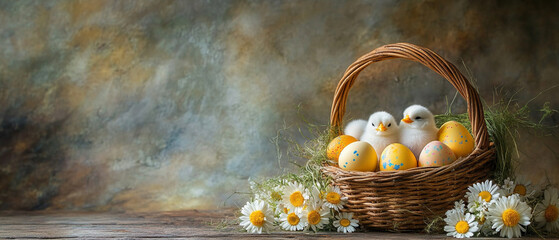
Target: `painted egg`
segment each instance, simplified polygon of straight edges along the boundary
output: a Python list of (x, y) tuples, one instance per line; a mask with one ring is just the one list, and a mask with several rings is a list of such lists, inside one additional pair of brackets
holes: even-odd
[(414, 155), (409, 148), (399, 143), (394, 143), (387, 146), (384, 150), (381, 155), (380, 164), (380, 170), (385, 171), (404, 170), (417, 167), (417, 161)]
[(351, 143), (344, 148), (340, 154), (338, 164), (341, 169), (353, 171), (374, 171), (377, 166), (377, 156), (376, 152), (372, 146), (368, 142), (360, 141), (355, 142)]
[(418, 166), (422, 167), (433, 166), (440, 166), (447, 165), (455, 161), (456, 157), (451, 149), (443, 143), (439, 141), (432, 141), (425, 146), (421, 152), (418, 161)]
[(449, 121), (442, 125), (438, 132), (437, 136), (438, 140), (448, 146), (455, 154), (456, 158), (468, 156), (474, 149), (474, 141), (472, 136), (466, 128), (461, 124), (455, 121)]
[(341, 152), (345, 147), (351, 143), (358, 141), (357, 139), (351, 136), (347, 135), (340, 135), (332, 140), (329, 144), (327, 148), (327, 158), (331, 160), (338, 161), (339, 156)]

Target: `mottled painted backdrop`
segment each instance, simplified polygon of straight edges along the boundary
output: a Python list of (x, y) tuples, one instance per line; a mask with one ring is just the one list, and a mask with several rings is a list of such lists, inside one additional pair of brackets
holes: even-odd
[[(347, 66), (360, 56), (381, 45), (397, 42), (409, 42), (431, 48), (455, 64), (468, 76), (474, 76), (482, 97), (491, 102), (496, 88), (515, 93), (521, 104), (559, 82), (559, 1), (172, 1), (21, 1), (1, 0), (0, 6), (0, 209), (40, 209), (148, 211), (235, 206), (248, 197), (234, 192), (247, 192), (247, 178), (276, 175), (290, 168), (285, 156), (279, 161), (272, 139), (283, 126), (290, 126), (288, 133), (303, 122), (297, 111), (300, 105), (305, 117), (313, 123), (327, 124), (335, 85)], [(375, 110), (385, 109), (398, 116), (405, 107), (413, 103), (425, 104), (437, 114), (446, 111), (445, 98), (452, 98), (455, 92), (450, 84), (419, 64), (398, 60), (372, 64), (361, 76), (350, 95), (348, 118), (365, 117)], [(557, 137), (534, 137), (522, 145), (523, 170), (535, 181), (544, 171), (557, 183), (559, 172)], [(531, 103), (535, 110), (545, 102), (558, 109), (557, 88), (542, 94)], [(455, 112), (464, 111), (464, 101), (455, 103)], [(559, 122), (556, 114), (548, 123), (555, 124)], [(541, 114), (535, 111), (533, 116), (536, 120)]]

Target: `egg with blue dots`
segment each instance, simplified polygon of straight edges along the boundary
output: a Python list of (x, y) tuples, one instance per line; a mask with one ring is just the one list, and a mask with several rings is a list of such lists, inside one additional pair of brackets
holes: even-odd
[(417, 167), (417, 161), (413, 153), (410, 149), (403, 145), (399, 143), (394, 143), (387, 146), (383, 151), (381, 155), (380, 164), (380, 171), (397, 171), (409, 169)]
[(339, 156), (338, 164), (340, 168), (344, 170), (355, 171), (360, 171), (364, 172), (369, 171), (375, 171), (377, 164), (377, 155), (375, 149), (368, 142), (362, 141), (356, 141), (346, 146), (341, 152)]
[(452, 150), (447, 146), (443, 143), (439, 141), (432, 141), (425, 146), (421, 152), (418, 161), (418, 166), (421, 167), (438, 166), (442, 166), (450, 164), (456, 160), (456, 158)]
[(358, 141), (357, 139), (351, 136), (347, 135), (340, 135), (332, 140), (327, 147), (327, 158), (332, 161), (337, 162), (341, 153), (341, 152), (345, 147), (351, 143)]
[(450, 121), (443, 124), (440, 128), (437, 134), (438, 141), (442, 142), (450, 148), (453, 152), (457, 158), (464, 157), (468, 156), (474, 149), (474, 141), (472, 136), (468, 130), (461, 124), (455, 121)]

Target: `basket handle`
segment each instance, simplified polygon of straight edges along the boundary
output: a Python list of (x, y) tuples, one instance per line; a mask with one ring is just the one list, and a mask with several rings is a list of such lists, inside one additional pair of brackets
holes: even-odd
[(476, 90), (454, 65), (444, 59), (439, 55), (429, 49), (407, 43), (396, 43), (382, 46), (361, 57), (348, 67), (338, 84), (335, 93), (331, 110), (330, 124), (337, 133), (341, 133), (341, 124), (345, 110), (348, 93), (357, 77), (362, 70), (372, 63), (394, 58), (403, 58), (421, 63), (439, 74), (447, 80), (457, 89), (460, 94), (467, 102), (469, 118), (471, 122), (472, 130), (475, 140), (477, 144), (476, 151), (488, 149), (489, 145), (489, 141), (487, 129), (484, 118), (483, 107), (478, 94)]

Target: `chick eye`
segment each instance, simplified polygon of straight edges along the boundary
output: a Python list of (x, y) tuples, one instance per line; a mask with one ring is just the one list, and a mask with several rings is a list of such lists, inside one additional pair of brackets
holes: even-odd
[(422, 119), (420, 118), (422, 117), (418, 116), (414, 118), (417, 120)]
[(373, 126), (375, 126), (373, 122), (372, 125)]
[(389, 127), (391, 126), (391, 123), (390, 123), (386, 126)]

